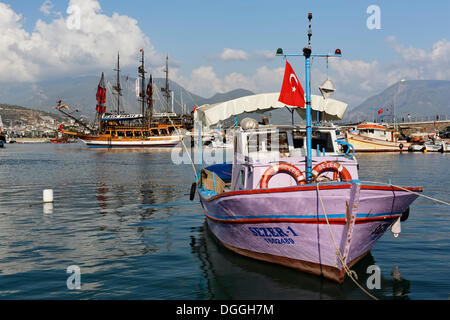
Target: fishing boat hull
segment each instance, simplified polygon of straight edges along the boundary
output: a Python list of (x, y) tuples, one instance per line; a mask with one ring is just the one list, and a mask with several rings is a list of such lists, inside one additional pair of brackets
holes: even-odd
[(365, 136), (351, 133), (347, 133), (347, 142), (351, 144), (354, 148), (356, 152), (398, 152), (407, 151), (411, 144), (411, 143), (404, 141), (386, 141)]
[(89, 147), (94, 148), (153, 148), (170, 147), (174, 147), (178, 145), (182, 140), (182, 136), (166, 136), (162, 137), (151, 137), (143, 139), (121, 139), (95, 138), (88, 139), (83, 137), (82, 141)]
[[(401, 189), (376, 185), (362, 185), (358, 183), (341, 183), (337, 184), (320, 185), (318, 193), (316, 186), (304, 186), (228, 192), (208, 197), (208, 193), (199, 191), (201, 201), (210, 229), (219, 242), (229, 249), (245, 256), (282, 265), (327, 278), (340, 283), (344, 280), (345, 272), (342, 262), (336, 254), (338, 248), (346, 265), (350, 267), (366, 255), (389, 227), (400, 218), (417, 196)], [(421, 187), (410, 190), (421, 191)]]

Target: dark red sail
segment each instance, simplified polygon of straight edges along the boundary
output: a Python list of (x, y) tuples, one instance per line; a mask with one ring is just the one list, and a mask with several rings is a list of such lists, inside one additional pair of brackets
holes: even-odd
[(106, 106), (103, 105), (106, 103), (106, 89), (104, 77), (104, 73), (102, 71), (102, 75), (98, 86), (96, 97), (98, 103), (96, 109), (100, 114), (102, 114), (106, 112)]

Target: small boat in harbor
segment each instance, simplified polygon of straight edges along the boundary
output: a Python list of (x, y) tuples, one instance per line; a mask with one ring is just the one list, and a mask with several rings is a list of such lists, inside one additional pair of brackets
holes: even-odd
[[(202, 167), (196, 179), (197, 190), (208, 226), (215, 238), (225, 247), (239, 254), (256, 259), (286, 266), (342, 283), (346, 274), (353, 278), (350, 268), (369, 252), (389, 227), (398, 235), (400, 222), (408, 218), (410, 205), (418, 197), (417, 193), (424, 190), (420, 187), (399, 187), (388, 184), (361, 182), (357, 171), (359, 166), (353, 154), (344, 151), (341, 145), (346, 143), (336, 138), (336, 127), (322, 123), (311, 124), (310, 61), (312, 56), (310, 43), (311, 28), (308, 33), (308, 47), (304, 49), (306, 72), (306, 101), (302, 101), (306, 108), (306, 125), (259, 126), (258, 122), (244, 119), (240, 128), (236, 128), (233, 139), (233, 162)], [(289, 75), (287, 61), (283, 86), (287, 80), (297, 93), (301, 88), (293, 70)], [(222, 113), (223, 117), (236, 111), (235, 105), (231, 102)], [(259, 106), (249, 104), (249, 109), (260, 110)], [(286, 57), (279, 48), (277, 54)], [(340, 51), (336, 50), (335, 56), (340, 56)], [(291, 105), (302, 107), (301, 103)], [(311, 23), (311, 13), (308, 17)]]
[(444, 150), (444, 146), (445, 142), (443, 141), (428, 141), (424, 143), (424, 150), (426, 150), (426, 152), (443, 152)]
[(387, 128), (385, 125), (371, 122), (367, 122), (360, 124), (353, 130), (347, 130), (345, 133), (346, 141), (354, 147), (356, 152), (396, 152), (407, 151), (411, 144), (411, 143), (399, 138), (399, 134), (396, 130)]
[(413, 143), (409, 146), (408, 151), (415, 152), (423, 152), (425, 149), (425, 142), (423, 141), (419, 141), (421, 142), (415, 142)]
[(56, 137), (52, 139), (50, 139), (50, 143), (57, 144), (62, 144), (73, 143), (77, 141), (73, 138), (69, 138), (69, 136), (63, 134), (63, 124), (60, 124), (56, 134)]

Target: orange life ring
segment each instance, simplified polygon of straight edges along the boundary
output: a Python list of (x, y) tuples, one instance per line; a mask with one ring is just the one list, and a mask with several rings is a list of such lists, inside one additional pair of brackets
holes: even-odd
[(298, 185), (302, 185), (307, 183), (305, 177), (300, 169), (293, 165), (288, 163), (279, 163), (274, 165), (273, 165), (266, 170), (262, 176), (260, 182), (260, 188), (263, 189), (268, 188), (268, 184), (270, 179), (275, 175), (279, 173), (284, 173), (288, 174), (293, 177), (296, 181)]
[(332, 161), (324, 161), (315, 166), (312, 170), (312, 176), (314, 180), (317, 180), (318, 176), (322, 173), (326, 171), (331, 171), (335, 172), (334, 179), (335, 181), (337, 178), (338, 173), (342, 181), (350, 181), (352, 178), (348, 170), (343, 166), (339, 163)]

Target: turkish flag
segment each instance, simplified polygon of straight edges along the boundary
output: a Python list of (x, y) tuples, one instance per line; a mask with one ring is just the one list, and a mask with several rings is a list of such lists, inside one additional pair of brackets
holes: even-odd
[(286, 61), (285, 73), (281, 90), (280, 95), (278, 101), (285, 104), (290, 106), (294, 106), (302, 108), (305, 108), (305, 101), (304, 92), (296, 75), (290, 64)]
[(379, 114), (383, 113), (383, 109), (379, 109), (381, 110), (378, 110), (378, 114)]

